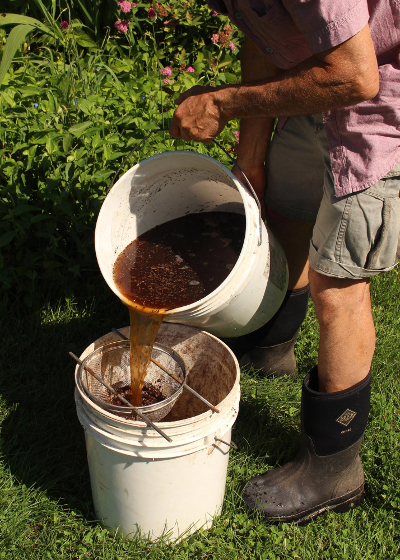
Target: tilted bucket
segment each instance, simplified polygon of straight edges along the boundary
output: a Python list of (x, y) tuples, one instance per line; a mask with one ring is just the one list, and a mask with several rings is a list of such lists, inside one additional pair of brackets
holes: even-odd
[(190, 213), (209, 212), (233, 212), (246, 216), (246, 227), (243, 248), (232, 270), (223, 283), (214, 291), (195, 303), (167, 311), (165, 321), (195, 326), (222, 337), (240, 336), (255, 330), (267, 322), (279, 308), (286, 292), (288, 279), (286, 260), (282, 249), (271, 233), (261, 220), (256, 202), (249, 190), (223, 165), (214, 159), (194, 152), (177, 151), (159, 154), (140, 162), (123, 175), (110, 191), (101, 208), (97, 221), (95, 239), (96, 254), (101, 272), (111, 289), (124, 301), (113, 279), (113, 269), (116, 259), (123, 249), (139, 236), (152, 228)]
[[(156, 424), (172, 439), (171, 444), (145, 423), (118, 416), (100, 407), (83, 392), (74, 392), (78, 417), (85, 431), (87, 454), (96, 517), (107, 527), (129, 536), (137, 533), (154, 540), (164, 535), (173, 540), (186, 536), (201, 527), (210, 528), (214, 516), (220, 514), (224, 496), (232, 427), (238, 413), (240, 393), (239, 382), (240, 371), (236, 358), (227, 346), (212, 335), (187, 326), (163, 323), (155, 341), (174, 350), (184, 360), (188, 385), (219, 408), (219, 413), (213, 412), (187, 390), (183, 392), (166, 418)], [(81, 356), (82, 360), (97, 348), (119, 339), (115, 333), (109, 333), (90, 345)], [(121, 333), (128, 335), (130, 328), (124, 328)]]

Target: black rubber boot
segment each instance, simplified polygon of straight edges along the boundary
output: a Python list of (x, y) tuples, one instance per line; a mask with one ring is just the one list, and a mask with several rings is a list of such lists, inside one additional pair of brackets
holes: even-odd
[(250, 508), (260, 510), (268, 519), (279, 519), (294, 523), (302, 523), (329, 509), (338, 512), (344, 512), (361, 503), (364, 492), (364, 474), (359, 455), (359, 451), (366, 425), (370, 403), (370, 373), (363, 381), (344, 391), (333, 393), (318, 393), (318, 375), (316, 367), (304, 379), (302, 393), (302, 443), (300, 451), (294, 460), (280, 468), (274, 469), (249, 481), (244, 490), (244, 501)]
[(294, 350), (295, 343), (298, 336), (298, 330), (291, 340), (276, 345), (260, 347), (254, 346), (245, 354), (240, 358), (239, 363), (240, 367), (251, 365), (257, 370), (264, 375), (272, 375), (276, 376), (295, 375), (297, 372), (297, 365)]
[(296, 374), (297, 368), (294, 349), (299, 329), (307, 313), (309, 294), (309, 286), (300, 289), (288, 291), (279, 309), (272, 319), (259, 329), (247, 335), (233, 339), (224, 339), (225, 343), (232, 349), (238, 359), (240, 366), (251, 365), (265, 375), (274, 375), (279, 376)]

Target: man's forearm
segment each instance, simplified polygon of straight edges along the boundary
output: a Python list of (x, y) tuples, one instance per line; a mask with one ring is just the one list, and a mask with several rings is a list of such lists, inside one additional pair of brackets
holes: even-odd
[[(180, 95), (177, 101), (178, 107), (170, 123), (170, 134), (174, 137), (209, 143), (221, 132), (228, 121), (235, 118), (248, 119), (257, 119), (305, 115), (353, 105), (376, 96), (379, 90), (379, 75), (377, 61), (368, 25), (347, 41), (327, 51), (314, 55), (290, 70), (254, 83), (248, 83), (220, 88), (196, 86)], [(250, 137), (251, 127), (246, 125), (245, 137)], [(259, 130), (261, 123), (254, 123), (254, 132)]]
[(332, 53), (325, 53), (323, 58), (316, 55), (293, 68), (278, 75), (257, 82), (225, 87), (215, 92), (215, 102), (225, 120), (229, 120), (233, 118), (278, 117), (295, 116), (320, 112), (355, 104), (375, 96), (379, 87), (376, 61), (368, 26), (341, 46), (340, 57), (337, 49), (332, 49)]
[[(274, 120), (272, 117), (262, 118), (241, 118), (240, 127), (240, 141), (237, 153), (237, 162), (242, 168), (247, 168), (251, 166), (263, 166), (273, 128)], [(241, 55), (241, 78), (244, 83), (250, 83), (265, 79), (271, 78), (277, 75), (279, 71), (259, 49), (246, 36)]]

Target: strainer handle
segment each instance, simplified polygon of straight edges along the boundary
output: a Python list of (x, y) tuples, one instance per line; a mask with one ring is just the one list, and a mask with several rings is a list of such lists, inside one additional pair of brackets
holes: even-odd
[(85, 365), (76, 355), (69, 351), (69, 355), (82, 367), (89, 373), (100, 383), (106, 387), (110, 392), (116, 396), (138, 416), (146, 423), (152, 427), (156, 431), (165, 439), (170, 443), (172, 442), (172, 439), (168, 436), (149, 419), (123, 397), (117, 393), (111, 385), (110, 385), (98, 375), (88, 366)]

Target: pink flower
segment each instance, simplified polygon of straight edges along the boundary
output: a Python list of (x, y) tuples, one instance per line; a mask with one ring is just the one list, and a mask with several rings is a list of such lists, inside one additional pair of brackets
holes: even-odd
[(169, 85), (170, 81), (168, 78), (164, 78), (163, 81), (163, 82), (165, 85)]
[(217, 44), (219, 40), (219, 34), (213, 34), (211, 39), (212, 43)]
[(156, 18), (157, 16), (157, 14), (155, 10), (153, 9), (155, 8), (151, 8), (149, 9), (147, 14), (149, 18)]
[(239, 142), (239, 140), (240, 132), (238, 131), (233, 131), (233, 135), (234, 135), (237, 142)]
[(114, 25), (118, 31), (119, 31), (122, 33), (127, 33), (129, 22), (127, 21), (116, 21)]
[(185, 72), (191, 73), (195, 72), (195, 69), (192, 67), (190, 66), (186, 68)]
[(69, 27), (69, 23), (67, 21), (63, 20), (62, 22), (61, 20), (60, 27), (63, 31), (68, 29)]
[(136, 8), (137, 4), (138, 3), (132, 2), (131, 4), (132, 8)]
[(166, 26), (171, 22), (168, 20), (167, 20), (163, 22), (163, 25)]
[(214, 17), (219, 15), (219, 12), (215, 10), (212, 10), (212, 16), (214, 16)]
[(131, 6), (132, 8), (131, 2), (130, 2), (126, 0), (121, 0), (117, 2), (120, 8), (123, 13), (127, 13), (131, 11)]
[(170, 77), (172, 73), (172, 71), (171, 67), (166, 67), (162, 69), (161, 70), (162, 75)]
[(170, 28), (175, 28), (178, 24), (178, 20), (174, 19), (176, 20), (166, 21), (164, 21), (163, 24), (166, 27), (172, 29)]
[(237, 48), (235, 44), (232, 42), (227, 46), (232, 50), (235, 50)]

